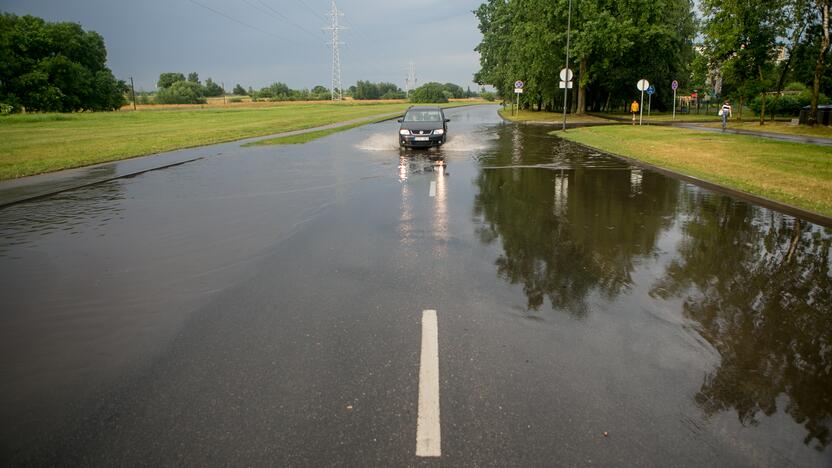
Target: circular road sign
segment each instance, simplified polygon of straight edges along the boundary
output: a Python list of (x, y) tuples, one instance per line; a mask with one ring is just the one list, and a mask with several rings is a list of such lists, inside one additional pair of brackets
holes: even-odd
[(524, 86), (524, 82), (520, 80), (517, 80), (515, 83), (515, 88), (522, 89)]
[(671, 86), (671, 87), (674, 91), (677, 90), (678, 86), (679, 85), (677, 80), (673, 80)]
[(563, 81), (572, 81), (574, 76), (574, 75), (571, 69), (565, 68), (560, 71), (560, 80)]
[(655, 93), (655, 87), (652, 85), (651, 85), (647, 88), (646, 93), (649, 95), (651, 95)]
[(650, 85), (648, 81), (649, 80), (644, 79), (640, 79), (637, 84), (637, 88), (641, 91), (647, 91)]

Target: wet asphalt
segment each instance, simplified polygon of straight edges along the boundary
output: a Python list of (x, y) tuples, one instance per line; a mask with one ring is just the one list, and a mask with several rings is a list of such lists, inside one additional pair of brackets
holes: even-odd
[[(449, 110), (451, 139), (441, 151), (399, 151), (395, 121), (369, 125), (302, 145), (232, 148), (190, 163), (70, 191), (0, 209), (0, 373), (1, 455), (6, 465), (166, 466), (264, 465), (275, 466), (828, 466), (832, 461), (829, 426), (832, 421), (832, 315), (831, 230), (659, 174), (546, 135), (546, 129), (502, 123), (493, 105)], [(436, 309), (438, 317), (442, 457), (415, 457), (422, 310)]]

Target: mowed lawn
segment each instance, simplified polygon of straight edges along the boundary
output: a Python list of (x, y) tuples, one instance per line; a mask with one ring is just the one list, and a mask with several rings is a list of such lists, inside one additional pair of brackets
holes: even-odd
[[(392, 103), (324, 102), (264, 107), (222, 108), (213, 107), (164, 110), (124, 111), (104, 113), (42, 114), (17, 115), (0, 118), (0, 180), (20, 177), (178, 149), (231, 141), (245, 138), (272, 134), (404, 111), (411, 104), (400, 102)], [(450, 106), (462, 105), (466, 103), (451, 103)]]
[(826, 215), (832, 217), (832, 147), (779, 141), (752, 136), (724, 134), (668, 127), (622, 125), (584, 128), (553, 134), (612, 153), (632, 158), (698, 178)]

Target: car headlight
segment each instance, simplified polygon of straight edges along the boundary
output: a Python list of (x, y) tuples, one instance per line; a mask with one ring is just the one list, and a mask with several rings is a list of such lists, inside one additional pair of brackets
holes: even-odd
[(433, 131), (434, 136), (435, 135), (443, 135), (444, 133), (444, 129), (437, 129)]
[(400, 135), (410, 135), (411, 132), (409, 130), (405, 129), (400, 129)]

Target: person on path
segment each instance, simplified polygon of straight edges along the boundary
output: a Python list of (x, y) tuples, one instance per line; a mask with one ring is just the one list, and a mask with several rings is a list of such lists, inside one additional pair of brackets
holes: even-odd
[(732, 108), (729, 101), (725, 100), (723, 104), (719, 113), (722, 119), (722, 131), (726, 131), (728, 118), (732, 116)]
[(632, 124), (635, 125), (636, 123), (636, 115), (639, 111), (639, 106), (638, 102), (635, 100), (631, 103), (630, 110), (632, 114)]

